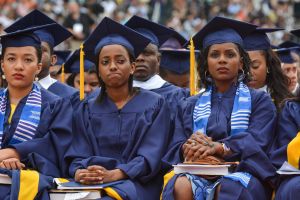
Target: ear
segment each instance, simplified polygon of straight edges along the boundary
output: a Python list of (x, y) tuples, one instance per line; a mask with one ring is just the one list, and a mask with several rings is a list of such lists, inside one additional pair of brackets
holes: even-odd
[(160, 66), (161, 56), (161, 54), (159, 52), (157, 56), (158, 66)]
[(42, 63), (38, 63), (37, 66), (37, 71), (36, 76), (41, 72), (42, 68)]
[(132, 61), (131, 66), (130, 74), (133, 74), (135, 70), (136, 66), (136, 64), (137, 63), (133, 62)]
[(3, 61), (2, 59), (0, 63), (2, 72), (4, 72)]
[(244, 66), (243, 59), (243, 57), (241, 57), (240, 60), (239, 70), (242, 70)]
[(57, 55), (53, 54), (52, 56), (51, 54), (51, 66), (55, 65), (57, 61)]

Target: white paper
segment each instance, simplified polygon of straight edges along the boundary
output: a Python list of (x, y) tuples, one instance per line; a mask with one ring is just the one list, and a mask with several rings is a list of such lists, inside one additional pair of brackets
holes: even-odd
[(286, 160), (277, 172), (279, 174), (300, 174), (300, 170), (299, 170), (291, 165), (290, 165)]
[(89, 195), (90, 192), (80, 192), (78, 193), (66, 193), (64, 200), (79, 200), (85, 198)]

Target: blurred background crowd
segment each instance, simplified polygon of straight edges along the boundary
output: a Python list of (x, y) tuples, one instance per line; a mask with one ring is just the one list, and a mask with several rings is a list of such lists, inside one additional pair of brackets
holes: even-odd
[(165, 25), (173, 28), (187, 38), (188, 38), (198, 31), (206, 24), (208, 20), (217, 15), (224, 16), (253, 23), (265, 27), (278, 27), (285, 28), (287, 32), (281, 31), (270, 34), (271, 41), (275, 45), (287, 40), (295, 39), (288, 34), (289, 30), (300, 27), (300, 0), (198, 0), (85, 0), (76, 1), (72, 0), (0, 0), (0, 34), (3, 34), (3, 29), (13, 23), (16, 19), (25, 15), (36, 8), (48, 14), (48, 16), (66, 27), (74, 34), (73, 38), (59, 46), (57, 49), (73, 49), (78, 48), (78, 43), (84, 40), (103, 17), (107, 16), (112, 18), (119, 22), (124, 23), (133, 15), (137, 15)]

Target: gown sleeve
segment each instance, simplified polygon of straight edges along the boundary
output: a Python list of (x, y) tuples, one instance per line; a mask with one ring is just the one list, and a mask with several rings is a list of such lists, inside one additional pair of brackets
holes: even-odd
[(278, 125), (276, 129), (276, 137), (270, 153), (270, 157), (272, 162), (277, 169), (280, 168), (284, 161), (287, 161), (287, 146), (291, 140), (293, 140), (295, 136), (296, 136), (300, 129), (300, 121), (299, 117), (300, 107), (299, 103), (293, 101), (289, 101), (287, 102), (286, 102), (279, 116), (278, 123)]
[[(61, 176), (65, 177), (67, 175), (68, 163), (64, 162), (64, 157), (65, 153), (71, 144), (72, 138), (72, 118), (73, 110), (70, 101), (59, 99), (53, 102), (45, 104), (42, 111), (40, 122), (37, 133), (34, 139), (22, 143), (11, 145), (20, 154), (21, 160), (27, 160), (29, 163), (29, 165), (34, 165), (38, 171), (45, 174), (49, 174), (53, 176)], [(53, 173), (53, 171), (60, 172), (59, 174)]]

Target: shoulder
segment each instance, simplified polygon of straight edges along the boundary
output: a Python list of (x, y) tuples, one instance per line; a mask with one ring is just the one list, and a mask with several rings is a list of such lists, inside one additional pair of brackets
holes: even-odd
[(155, 105), (157, 106), (160, 105), (160, 106), (165, 103), (165, 99), (161, 95), (151, 91), (143, 89), (140, 89), (136, 95), (136, 102), (141, 106), (139, 107), (144, 107), (146, 109)]
[(58, 96), (57, 95), (52, 93), (52, 92), (45, 90), (47, 89), (41, 88), (42, 103), (48, 103), (56, 101), (62, 98)]
[(55, 82), (55, 83), (50, 86), (48, 90), (51, 92), (52, 92), (57, 95), (63, 97), (71, 96), (78, 93), (78, 92), (79, 91), (74, 88), (65, 84), (61, 83), (58, 81)]
[(251, 98), (252, 103), (254, 106), (260, 104), (268, 104), (270, 106), (274, 107), (276, 109), (271, 97), (270, 94), (263, 91), (258, 90), (250, 88), (249, 87)]
[(287, 114), (288, 113), (292, 116), (298, 117), (298, 116), (300, 112), (300, 102), (293, 100), (288, 100), (284, 103), (283, 107), (282, 112), (283, 113)]

